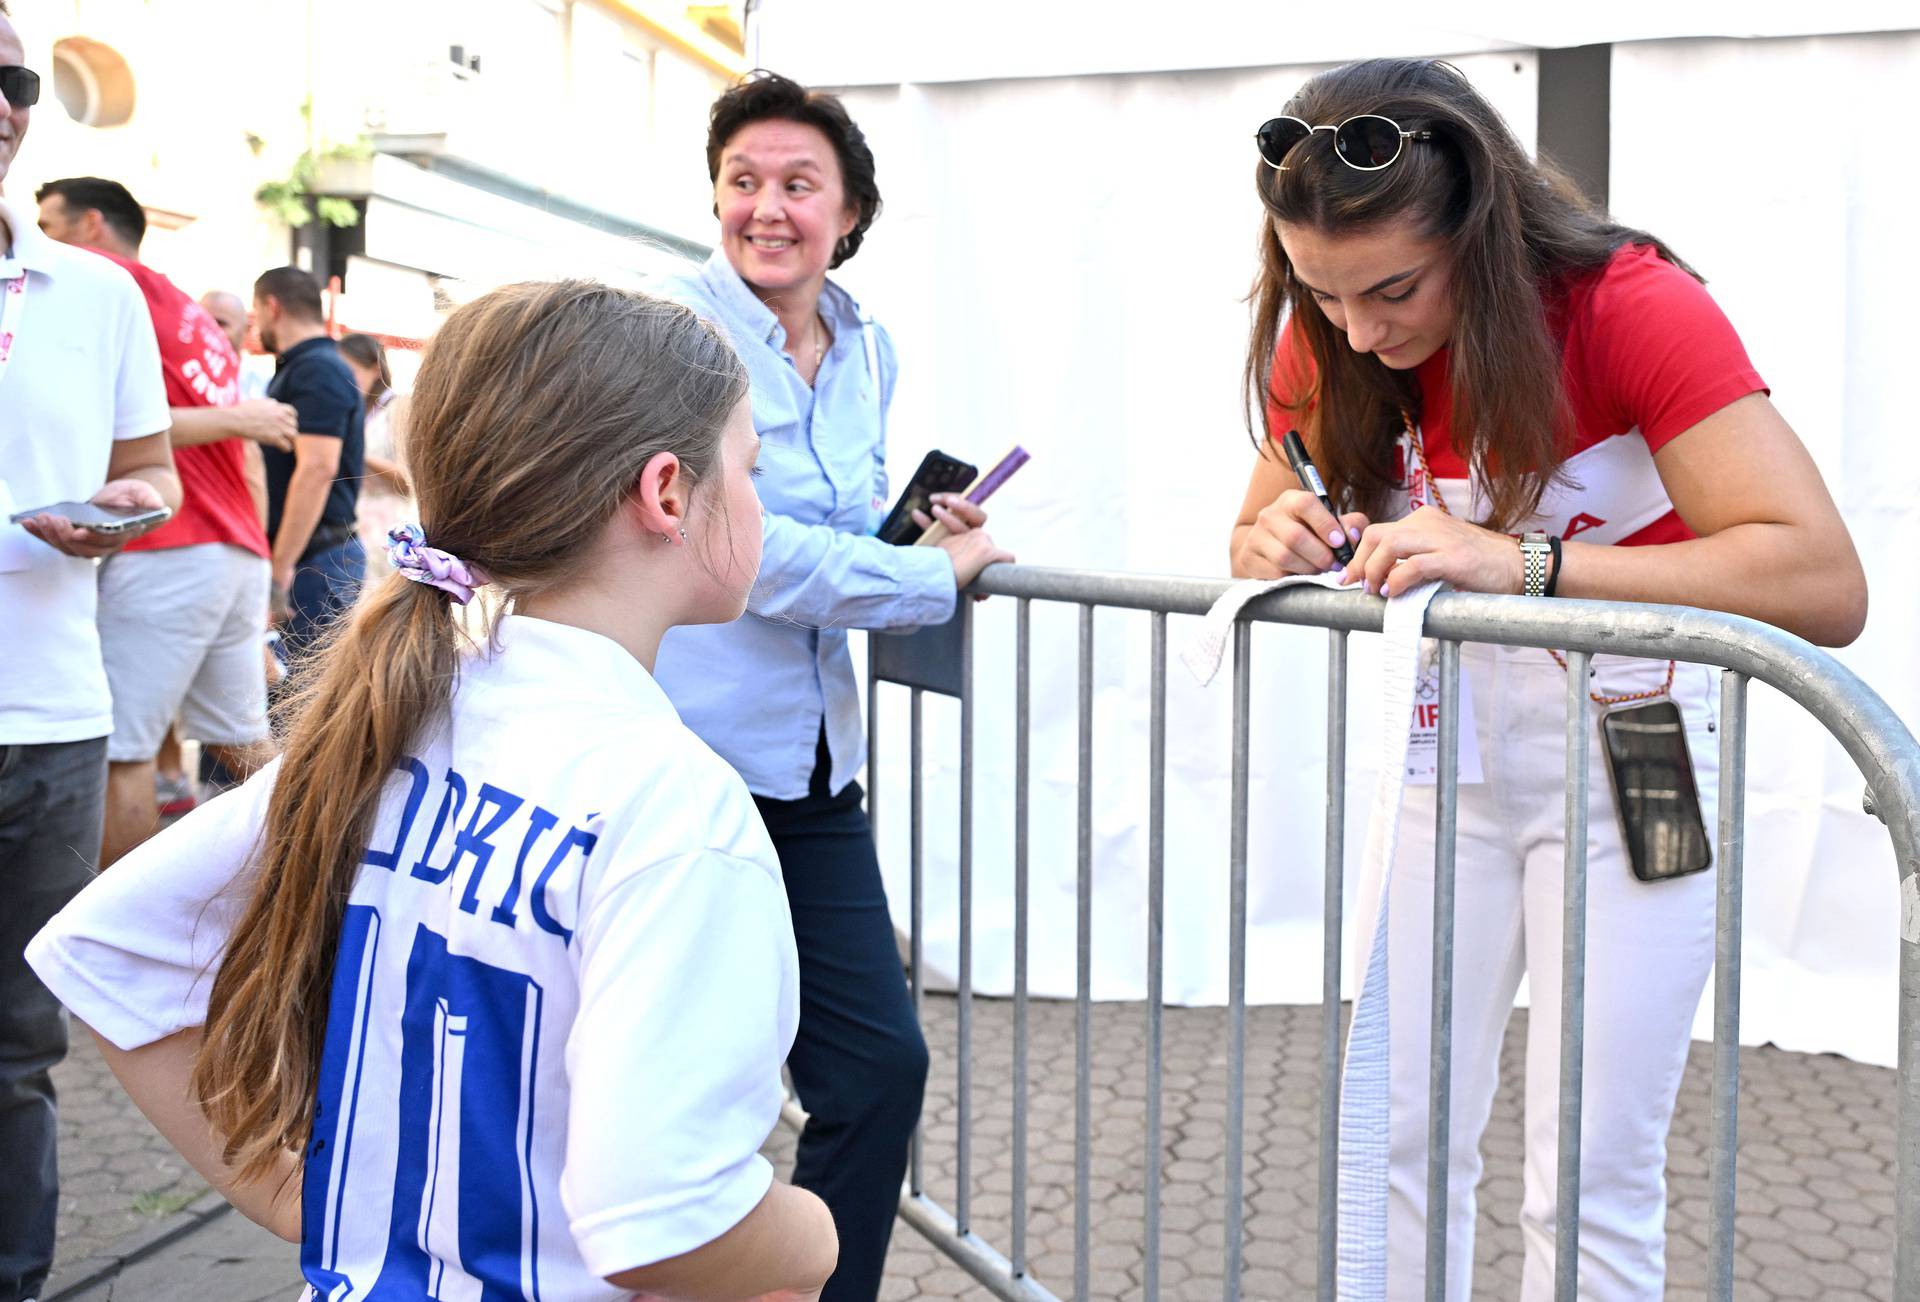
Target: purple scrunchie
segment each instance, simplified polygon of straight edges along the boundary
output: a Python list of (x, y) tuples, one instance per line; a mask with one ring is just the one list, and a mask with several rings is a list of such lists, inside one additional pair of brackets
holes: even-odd
[(391, 528), (388, 533), (388, 556), (394, 570), (410, 580), (436, 587), (451, 595), (458, 604), (465, 605), (470, 601), (475, 589), (491, 581), (484, 571), (445, 551), (427, 546), (424, 532), (418, 524), (402, 523)]

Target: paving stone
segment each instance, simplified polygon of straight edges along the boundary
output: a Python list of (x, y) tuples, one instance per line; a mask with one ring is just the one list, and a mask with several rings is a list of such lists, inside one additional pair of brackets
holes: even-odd
[[(1893, 1073), (1837, 1059), (1743, 1048), (1734, 1271), (1741, 1299), (1891, 1298)], [(1317, 1259), (1320, 1010), (1314, 1008), (1250, 1008), (1247, 1016), (1244, 1299), (1310, 1297)], [(57, 1279), (73, 1281), (112, 1263), (123, 1246), (168, 1225), (203, 1188), (129, 1105), (89, 1045), (79, 1045), (61, 1069), (63, 1191)], [(1222, 1297), (1224, 1161), (1227, 1126), (1224, 1010), (1167, 1008), (1164, 1015), (1160, 1295), (1168, 1301)], [(1097, 1005), (1093, 1011), (1094, 1101), (1090, 1296), (1101, 1299), (1138, 1298), (1144, 1277), (1144, 1010), (1138, 1005)], [(1060, 1296), (1072, 1295), (1074, 1256), (1074, 1006), (1035, 1000), (1030, 1009), (1027, 1240), (1032, 1276)], [(77, 1302), (170, 1302), (175, 1298), (289, 1302), (298, 1295), (292, 1250), (231, 1213), (205, 1225), (109, 1283), (70, 1297)], [(1483, 1140), (1485, 1168), (1477, 1190), (1476, 1296), (1514, 1297), (1525, 1259), (1517, 1218), (1524, 1182), (1523, 1076), (1526, 1014), (1515, 1013), (1501, 1052), (1500, 1085)], [(1004, 1254), (1011, 1246), (1011, 1003), (974, 1000), (974, 1043), (984, 1051), (971, 1075), (973, 1231)], [(1704, 1299), (1710, 1199), (1711, 1046), (1693, 1045), (1669, 1144), (1668, 1299)], [(954, 1000), (928, 994), (923, 1013), (933, 1060), (923, 1152), (924, 1185), (936, 1202), (951, 1205), (955, 1164)], [(986, 1290), (912, 1229), (896, 1226), (882, 1298), (890, 1302), (988, 1298)], [(791, 1171), (795, 1136), (779, 1127), (764, 1150), (782, 1173)]]

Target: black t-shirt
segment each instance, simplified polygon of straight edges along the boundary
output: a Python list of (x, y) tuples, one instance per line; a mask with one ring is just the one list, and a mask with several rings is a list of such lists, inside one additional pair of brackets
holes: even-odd
[[(300, 434), (335, 437), (342, 440), (339, 467), (317, 526), (350, 526), (355, 522), (357, 497), (364, 470), (364, 398), (333, 340), (323, 336), (304, 341), (282, 353), (266, 395), (296, 408)], [(293, 453), (263, 447), (269, 506), (268, 535), (277, 538), (287, 493), (296, 459)]]

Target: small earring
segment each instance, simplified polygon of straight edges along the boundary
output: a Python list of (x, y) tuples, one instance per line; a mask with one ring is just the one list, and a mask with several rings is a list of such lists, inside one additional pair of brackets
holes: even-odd
[[(688, 536), (684, 528), (678, 530), (680, 543), (686, 543), (688, 540)], [(673, 543), (673, 539), (669, 534), (662, 532), (661, 537), (663, 542)]]

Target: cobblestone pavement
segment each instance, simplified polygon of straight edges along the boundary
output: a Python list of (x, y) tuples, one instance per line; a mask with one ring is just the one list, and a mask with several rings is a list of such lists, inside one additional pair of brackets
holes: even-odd
[[(1837, 1058), (1744, 1050), (1735, 1295), (1743, 1299), (1889, 1299), (1892, 1249), (1893, 1073)], [(292, 1250), (233, 1214), (202, 1219), (214, 1200), (193, 1201), (201, 1186), (126, 1103), (90, 1046), (80, 1046), (61, 1071), (64, 1168), (60, 1260), (49, 1296), (96, 1302), (179, 1298), (287, 1302), (299, 1296)], [(1249, 1012), (1247, 1070), (1247, 1225), (1243, 1297), (1289, 1299), (1311, 1295), (1317, 1174), (1317, 1008), (1273, 1007)], [(1226, 1018), (1222, 1009), (1168, 1009), (1166, 1018), (1161, 1289), (1172, 1300), (1221, 1297)], [(1141, 1005), (1098, 1005), (1093, 1013), (1092, 1297), (1142, 1296), (1145, 1016)], [(1034, 1277), (1063, 1297), (1072, 1292), (1074, 1007), (1036, 1002), (1032, 1009), (1028, 1243)], [(1004, 1001), (975, 1002), (973, 1217), (976, 1231), (1005, 1252), (1011, 1208), (1012, 1007)], [(1522, 1251), (1515, 1216), (1521, 1189), (1520, 1069), (1526, 1014), (1518, 1013), (1508, 1035), (1479, 1194), (1476, 1297), (1509, 1299), (1517, 1294)], [(1669, 1300), (1705, 1298), (1709, 1046), (1695, 1045), (1670, 1143)], [(928, 1095), (925, 1187), (943, 1205), (953, 1203), (955, 1001), (931, 996), (924, 1011), (934, 1064)], [(883, 1298), (892, 1302), (989, 1296), (945, 1257), (904, 1225), (896, 1231)], [(134, 1247), (168, 1232), (179, 1235), (112, 1280), (75, 1292), (74, 1285)], [(790, 1166), (794, 1137), (781, 1128), (767, 1146), (777, 1165)]]

